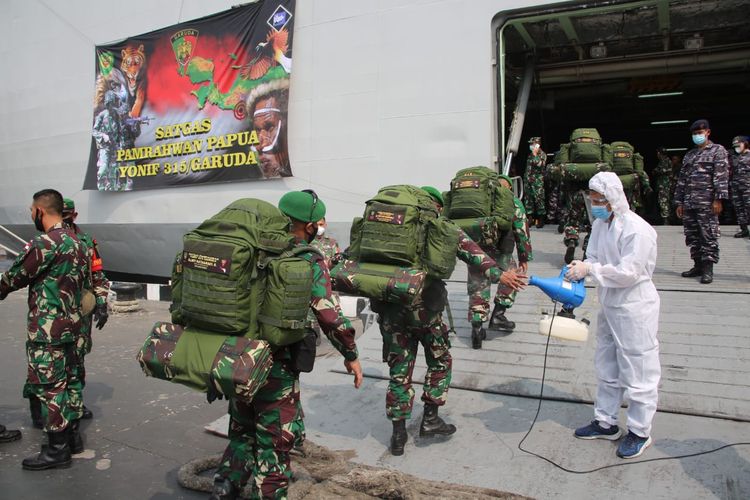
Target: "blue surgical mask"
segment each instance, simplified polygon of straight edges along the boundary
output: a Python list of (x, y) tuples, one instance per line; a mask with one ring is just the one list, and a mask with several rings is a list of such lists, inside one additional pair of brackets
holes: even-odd
[(597, 219), (608, 220), (613, 213), (607, 209), (606, 206), (592, 206), (591, 211), (592, 215)]
[(702, 145), (706, 140), (706, 135), (704, 134), (693, 134), (692, 137), (694, 144), (698, 145)]

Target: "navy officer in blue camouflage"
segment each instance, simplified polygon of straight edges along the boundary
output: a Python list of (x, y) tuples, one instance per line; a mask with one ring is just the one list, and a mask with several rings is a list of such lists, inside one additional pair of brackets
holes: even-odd
[(718, 217), (722, 210), (722, 200), (728, 199), (729, 194), (728, 189), (728, 153), (724, 147), (711, 141), (709, 137), (711, 132), (708, 120), (700, 119), (691, 124), (690, 130), (695, 147), (684, 156), (675, 191), (674, 200), (677, 216), (682, 219), (686, 243), (690, 250), (690, 255), (694, 262), (692, 269), (682, 273), (683, 277), (701, 277), (700, 282), (704, 284), (713, 282), (713, 265), (719, 261), (719, 249), (718, 238), (720, 234)]

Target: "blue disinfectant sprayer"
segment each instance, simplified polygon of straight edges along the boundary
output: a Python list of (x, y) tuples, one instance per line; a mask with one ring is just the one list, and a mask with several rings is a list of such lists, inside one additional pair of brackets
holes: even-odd
[(588, 320), (577, 321), (572, 311), (581, 305), (585, 299), (586, 295), (584, 280), (570, 281), (564, 278), (568, 267), (564, 266), (557, 278), (539, 278), (531, 276), (528, 283), (539, 288), (554, 301), (562, 304), (562, 310), (553, 317), (544, 314), (539, 326), (539, 333), (545, 336), (549, 335), (559, 338), (570, 340), (586, 341), (588, 334)]

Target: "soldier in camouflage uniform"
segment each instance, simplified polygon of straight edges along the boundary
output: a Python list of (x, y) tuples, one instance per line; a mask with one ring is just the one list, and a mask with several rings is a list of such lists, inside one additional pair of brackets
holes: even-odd
[(563, 194), (565, 206), (565, 223), (563, 240), (566, 247), (566, 252), (564, 258), (565, 263), (568, 264), (573, 260), (580, 237), (581, 232), (587, 233), (582, 246), (583, 252), (585, 256), (591, 225), (586, 208), (584, 197), (584, 190), (578, 183), (572, 182), (563, 182)]
[(657, 151), (658, 164), (654, 171), (656, 178), (656, 184), (658, 196), (658, 200), (659, 214), (662, 220), (663, 225), (668, 225), (672, 207), (671, 198), (674, 185), (674, 180), (671, 161), (664, 148), (659, 148)]
[(117, 151), (123, 131), (123, 126), (118, 110), (118, 98), (112, 90), (105, 92), (105, 108), (97, 114), (93, 127), (92, 133), (97, 149), (97, 189), (107, 191), (116, 190), (118, 185), (116, 162)]
[(9, 270), (0, 277), (0, 301), (12, 292), (29, 286), (29, 307), (26, 350), (28, 365), (27, 377), (34, 395), (41, 403), (41, 414), (48, 441), (38, 455), (24, 459), (22, 465), (25, 470), (38, 470), (69, 466), (71, 462), (71, 442), (80, 442), (80, 435), (74, 435), (70, 423), (79, 419), (82, 413), (81, 390), (75, 359), (75, 337), (80, 328), (82, 288), (89, 285), (87, 277), (88, 260), (85, 247), (71, 230), (64, 227), (62, 220), (62, 196), (55, 190), (48, 189), (35, 193), (31, 211), (35, 226), (44, 233), (30, 241)]
[[(95, 327), (100, 331), (108, 321), (107, 299), (110, 288), (110, 284), (103, 271), (103, 265), (96, 240), (90, 235), (80, 229), (75, 222), (78, 215), (75, 209), (75, 204), (72, 199), (64, 198), (63, 220), (67, 227), (73, 230), (80, 240), (86, 247), (89, 260), (93, 290), (96, 300), (96, 306), (93, 313), (93, 321), (97, 321)], [(79, 374), (83, 387), (85, 387), (85, 372), (84, 359), (92, 350), (92, 315), (82, 317), (81, 332), (80, 330), (76, 343), (76, 349), (79, 365)], [(83, 404), (83, 419), (91, 419), (94, 414)]]
[(527, 159), (524, 183), (524, 196), (525, 210), (539, 229), (544, 226), (546, 214), (545, 197), (545, 181), (544, 176), (547, 158), (546, 154), (540, 147), (541, 137), (533, 137), (529, 140), (530, 148), (530, 153)]
[[(311, 246), (319, 250), (323, 256), (328, 268), (332, 270), (334, 257), (340, 253), (340, 249), (337, 241), (332, 237), (324, 235), (327, 228), (327, 223), (325, 217), (317, 222), (317, 234), (315, 238), (311, 243)], [(293, 423), (295, 438), (295, 448), (301, 449), (306, 438), (304, 423), (303, 418), (304, 414), (302, 410), (300, 401), (299, 412), (300, 418)], [(307, 326), (316, 332), (317, 340), (317, 344), (320, 344), (321, 329), (312, 310), (308, 312)]]
[(730, 157), (731, 167), (731, 190), (732, 198), (740, 230), (733, 236), (736, 238), (745, 238), (750, 237), (748, 226), (750, 222), (750, 153), (748, 137), (744, 136), (738, 136), (733, 139), (732, 145), (734, 152)]
[[(426, 404), (419, 432), (422, 437), (451, 435), (456, 431), (456, 427), (443, 421), (438, 415), (438, 408), (445, 404), (450, 383), (452, 362), (447, 328), (441, 316), (448, 296), (443, 280), (428, 280), (418, 305), (411, 307), (372, 300), (371, 306), (379, 315), (380, 330), (383, 337), (383, 361), (389, 364), (390, 380), (386, 396), (386, 415), (392, 422), (391, 454), (402, 456), (407, 439), (406, 420), (411, 417), (414, 395), (412, 376), (419, 345), (423, 346), (427, 368), (423, 388), (422, 401)], [(490, 282), (500, 282), (516, 290), (523, 286), (522, 277), (513, 272), (501, 273), (496, 264), (484, 251), (459, 228), (460, 233), (456, 257), (468, 264), (469, 268), (476, 270)], [(421, 188), (432, 196), (439, 210), (443, 207), (443, 198), (438, 190), (430, 186)]]
[[(75, 223), (78, 214), (75, 210), (75, 205), (73, 199), (63, 198), (63, 222), (66, 228), (71, 229), (85, 246), (87, 251), (93, 286), (93, 292), (96, 297), (96, 308), (94, 312), (94, 318), (97, 322), (97, 328), (101, 330), (108, 318), (106, 302), (109, 289), (109, 284), (102, 270), (102, 263), (95, 240), (88, 234), (80, 231), (80, 229)], [(81, 329), (76, 335), (76, 360), (78, 367), (78, 375), (82, 385), (82, 390), (85, 385), (85, 373), (84, 358), (91, 350), (92, 344), (91, 335), (92, 319), (90, 315), (81, 317)], [(40, 402), (34, 395), (31, 384), (27, 381), (23, 390), (24, 397), (28, 398), (33, 426), (40, 429), (43, 427)], [(84, 404), (82, 419), (91, 419), (94, 415)], [(79, 421), (70, 423), (76, 430), (79, 425)], [(79, 453), (77, 446), (72, 453)]]
[(644, 214), (646, 199), (649, 198), (653, 193), (653, 192), (648, 175), (644, 170), (641, 169), (634, 171), (638, 178), (635, 186), (631, 193), (630, 192), (631, 197), (628, 201), (632, 210), (640, 215)]
[(677, 182), (674, 199), (677, 216), (682, 219), (685, 237), (694, 265), (690, 270), (682, 273), (682, 277), (694, 277), (701, 276), (701, 283), (707, 284), (713, 282), (713, 264), (719, 261), (719, 226), (718, 217), (722, 210), (722, 200), (728, 199), (728, 155), (724, 147), (709, 140), (710, 128), (707, 120), (701, 119), (693, 123), (690, 128), (693, 141), (698, 147), (691, 150), (684, 156), (681, 170)]
[[(523, 205), (519, 199), (514, 196), (515, 211), (513, 216), (511, 232), (518, 256), (518, 269), (525, 275), (528, 269), (528, 263), (533, 257), (528, 221)], [(507, 320), (504, 313), (513, 305), (517, 292), (507, 287), (498, 286), (494, 301), (495, 305), (488, 328), (492, 330), (505, 330), (510, 334), (515, 327), (515, 322)], [(512, 246), (511, 251), (500, 255), (496, 258), (497, 264), (501, 270), (512, 269), (516, 268), (516, 263), (512, 257)], [(501, 184), (510, 190), (512, 185), (509, 176), (501, 175)], [(472, 311), (478, 308), (472, 305)]]
[[(266, 384), (260, 388), (249, 406), (231, 397), (229, 408), (230, 417), (229, 434), (230, 442), (223, 455), (214, 480), (212, 499), (235, 499), (248, 481), (253, 480), (253, 498), (286, 498), (291, 475), (289, 454), (295, 441), (294, 423), (301, 418), (299, 373), (293, 370), (290, 348), (284, 347), (274, 351), (274, 362)], [(359, 388), (363, 380), (352, 324), (342, 314), (337, 297), (332, 293), (329, 272), (322, 256), (316, 252), (307, 252), (299, 255), (310, 261), (313, 273), (312, 297), (310, 305), (322, 329), (333, 345), (345, 358), (344, 364), (348, 372), (355, 375), (354, 386)], [(325, 216), (325, 205), (313, 192), (291, 192), (284, 195), (279, 202), (279, 209), (292, 219), (291, 231), (298, 239), (299, 245), (309, 245), (317, 233), (317, 221)]]

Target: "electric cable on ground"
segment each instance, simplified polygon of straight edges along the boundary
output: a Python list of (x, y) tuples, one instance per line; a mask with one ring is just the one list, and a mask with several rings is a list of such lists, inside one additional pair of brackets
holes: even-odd
[(529, 429), (518, 444), (517, 448), (521, 451), (541, 459), (549, 463), (559, 469), (572, 474), (587, 474), (611, 468), (626, 466), (659, 461), (674, 460), (710, 454), (730, 447), (750, 445), (750, 442), (739, 442), (727, 444), (710, 450), (688, 454), (674, 456), (653, 458), (631, 462), (626, 462), (607, 465), (588, 470), (577, 470), (568, 468), (561, 465), (546, 457), (524, 448), (522, 446), (525, 441), (532, 431), (540, 413), (543, 397), (544, 386), (546, 374), (548, 351), (550, 340), (558, 303), (554, 300), (553, 313), (546, 341), (540, 392), (536, 412)]

